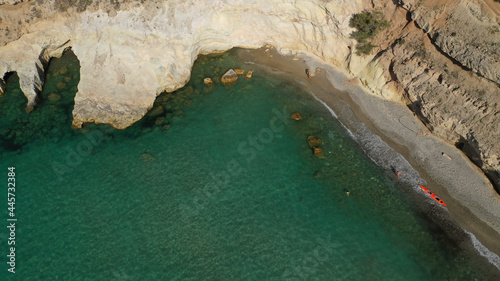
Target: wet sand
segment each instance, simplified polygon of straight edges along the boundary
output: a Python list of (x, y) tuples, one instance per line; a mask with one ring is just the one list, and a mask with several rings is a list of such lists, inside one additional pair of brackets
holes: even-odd
[[(472, 248), (468, 234), (457, 234), (456, 227), (449, 227), (450, 221), (474, 235), (483, 245), (496, 255), (484, 252), (480, 255), (487, 257), (500, 271), (500, 260), (497, 255), (500, 255), (500, 197), (486, 177), (460, 150), (434, 136), (405, 105), (385, 100), (369, 93), (361, 87), (359, 80), (337, 68), (332, 67), (304, 54), (283, 56), (272, 48), (262, 48), (254, 50), (240, 49), (235, 50), (237, 56), (247, 64), (247, 68), (271, 72), (302, 85), (304, 90), (314, 95), (335, 112), (341, 122), (355, 134), (368, 129), (385, 143), (367, 152), (369, 156), (380, 154), (380, 159), (377, 164), (391, 173), (391, 169), (396, 168), (402, 172), (401, 181), (405, 181), (414, 188), (411, 193), (418, 200), (417, 205), (430, 220), (437, 224), (447, 224), (447, 231), (462, 248)], [(418, 184), (422, 184), (437, 194), (448, 204), (447, 208), (432, 204), (418, 188)], [(319, 67), (320, 71), (310, 80), (306, 74), (306, 68), (314, 70)], [(362, 145), (371, 146), (368, 139), (364, 145), (363, 140), (357, 139)], [(396, 159), (402, 155), (404, 159)]]

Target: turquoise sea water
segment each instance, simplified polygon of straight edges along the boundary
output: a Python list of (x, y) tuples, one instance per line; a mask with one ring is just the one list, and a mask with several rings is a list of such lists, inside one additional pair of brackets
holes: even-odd
[[(88, 125), (79, 131), (71, 129), (71, 112), (79, 76), (79, 63), (70, 51), (61, 58), (52, 60), (39, 106), (30, 115), (24, 112), (26, 101), (19, 88), (16, 74), (9, 76), (7, 93), (0, 100), (1, 167), (7, 184), (7, 168), (13, 166), (16, 173), (16, 274), (8, 273), (7, 254), (9, 233), (4, 226), (0, 232), (1, 280), (77, 280), (485, 280), (473, 256), (460, 248), (435, 225), (419, 215), (401, 190), (398, 182), (370, 160), (337, 120), (318, 102), (295, 86), (263, 73), (256, 72), (251, 79), (240, 78), (234, 85), (222, 86), (218, 79), (229, 68), (248, 68), (229, 54), (202, 57), (197, 60), (190, 83), (180, 91), (159, 96), (152, 111), (142, 120), (123, 132), (104, 125)], [(319, 137), (325, 158), (315, 158), (307, 141), (308, 136)], [(2, 222), (8, 219), (7, 193), (1, 192)], [(292, 112), (300, 112), (303, 119), (297, 122), (289, 117)], [(203, 85), (204, 77), (213, 77), (215, 86)]]

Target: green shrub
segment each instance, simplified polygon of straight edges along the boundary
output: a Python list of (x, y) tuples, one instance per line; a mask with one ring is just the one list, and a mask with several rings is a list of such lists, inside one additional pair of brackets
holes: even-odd
[(372, 44), (368, 42), (369, 43), (358, 43), (358, 45), (356, 47), (357, 51), (355, 52), (359, 55), (362, 54), (366, 55), (370, 54), (371, 50), (376, 46)]
[(369, 54), (373, 47), (376, 47), (367, 41), (373, 38), (379, 33), (379, 31), (390, 26), (388, 21), (384, 19), (383, 14), (379, 11), (369, 12), (365, 12), (353, 15), (354, 16), (350, 19), (349, 26), (358, 29), (351, 34), (351, 36), (358, 41), (357, 49), (358, 53)]

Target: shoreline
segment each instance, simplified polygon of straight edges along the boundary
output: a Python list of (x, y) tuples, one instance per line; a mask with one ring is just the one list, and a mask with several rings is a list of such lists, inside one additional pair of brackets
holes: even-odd
[[(481, 256), (486, 257), (500, 272), (500, 197), (482, 171), (476, 166), (458, 149), (433, 135), (407, 107), (402, 104), (380, 98), (364, 90), (357, 78), (351, 78), (340, 70), (301, 53), (297, 55), (283, 55), (271, 47), (251, 50), (245, 49), (236, 49), (235, 52), (242, 62), (255, 64), (255, 68), (262, 68), (281, 76), (289, 81), (292, 80), (334, 112), (349, 131), (368, 130), (402, 158), (396, 161), (401, 165), (403, 174), (402, 179), (411, 191), (406, 193), (413, 197), (419, 209), (424, 209), (423, 213), (437, 224), (451, 221), (463, 230), (470, 237), (466, 239), (455, 237), (461, 248), (474, 248)], [(422, 184), (437, 194), (448, 204), (448, 208), (440, 209), (428, 202), (419, 191), (418, 184)], [(320, 68), (321, 70), (313, 79), (308, 79), (305, 70)], [(488, 257), (476, 244), (472, 235), (493, 254)], [(387, 153), (387, 148), (375, 147), (369, 152), (364, 149), (371, 158), (370, 153)], [(373, 161), (389, 172), (390, 163), (386, 160)], [(456, 228), (447, 230), (449, 236), (456, 235)], [(363, 140), (356, 139), (363, 148)], [(368, 139), (366, 145), (372, 145)]]

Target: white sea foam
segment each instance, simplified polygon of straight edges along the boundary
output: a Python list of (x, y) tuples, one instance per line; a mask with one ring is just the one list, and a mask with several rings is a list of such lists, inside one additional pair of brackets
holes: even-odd
[[(359, 121), (354, 124), (353, 122), (353, 130), (350, 129), (339, 119), (337, 113), (324, 102), (311, 92), (309, 93), (328, 110), (334, 118), (336, 118), (354, 140), (360, 144), (360, 146), (367, 156), (376, 164), (385, 169), (392, 169), (395, 167), (405, 175), (401, 180), (411, 185), (415, 190), (419, 189), (418, 184), (426, 184), (426, 181), (420, 177), (418, 173), (403, 156), (394, 150), (377, 135), (375, 134)], [(346, 108), (349, 108), (346, 103)]]
[(480, 255), (484, 257), (492, 264), (497, 268), (500, 270), (500, 257), (496, 254), (490, 251), (476, 238), (474, 234), (471, 233), (464, 230), (470, 237), (471, 240), (475, 249), (478, 251)]
[[(353, 131), (349, 129), (339, 120), (338, 116), (327, 104), (317, 97), (311, 91), (311, 95), (324, 106), (328, 109), (332, 116), (336, 118), (347, 131), (351, 137), (359, 143), (361, 147), (371, 160), (378, 165), (384, 168), (397, 167), (403, 171), (404, 175), (404, 181), (412, 185), (416, 191), (420, 191), (418, 184), (426, 184), (425, 180), (421, 178), (417, 171), (413, 169), (407, 160), (400, 154), (393, 149), (378, 136), (372, 132), (360, 122)], [(492, 264), (500, 270), (500, 257), (486, 248), (473, 234), (464, 230), (469, 236), (474, 247), (480, 255), (484, 257)], [(432, 199), (430, 203), (435, 203)]]

